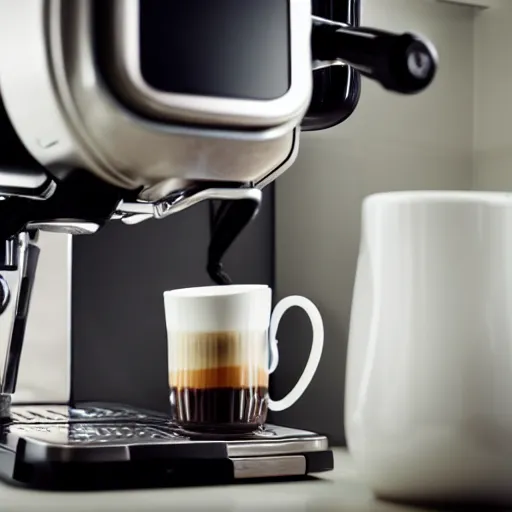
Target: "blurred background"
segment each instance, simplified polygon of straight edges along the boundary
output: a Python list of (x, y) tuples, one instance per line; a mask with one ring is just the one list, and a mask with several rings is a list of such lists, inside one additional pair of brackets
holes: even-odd
[[(314, 381), (300, 401), (288, 411), (272, 415), (271, 421), (328, 434), (333, 444), (344, 444), (343, 417), (344, 371), (353, 282), (358, 251), (361, 200), (373, 192), (406, 189), (481, 189), (507, 190), (512, 189), (512, 143), (510, 136), (512, 72), (507, 64), (512, 41), (512, 4), (511, 0), (364, 0), (362, 24), (397, 31), (413, 29), (434, 40), (440, 55), (439, 77), (431, 88), (414, 98), (393, 96), (364, 79), (360, 104), (353, 116), (338, 127), (322, 132), (303, 134), (298, 162), (266, 192), (261, 214), (235, 244), (226, 259), (226, 269), (236, 283), (264, 283), (274, 287), (276, 299), (292, 294), (306, 295), (316, 303), (323, 314), (326, 330), (324, 354)], [(48, 289), (72, 287), (73, 352), (63, 353), (52, 341), (66, 334), (54, 331), (47, 319), (68, 314), (66, 304), (48, 303), (46, 310), (34, 311), (26, 338), (44, 340), (38, 351), (27, 350), (20, 374), (20, 393), (30, 399), (32, 383), (53, 386), (38, 379), (37, 371), (65, 358), (72, 368), (72, 395), (75, 400), (113, 400), (164, 410), (167, 406), (167, 354), (162, 292), (172, 288), (210, 284), (205, 269), (210, 217), (209, 205), (200, 205), (160, 221), (149, 221), (133, 227), (112, 222), (95, 237), (76, 237), (72, 241), (63, 235), (44, 234), (40, 239), (43, 246), (41, 267), (36, 293), (45, 294)], [(281, 362), (271, 381), (274, 396), (281, 397), (295, 384), (309, 355), (310, 326), (299, 310), (289, 312), (279, 331)], [(72, 253), (73, 269), (71, 282), (57, 271), (68, 263), (57, 255)], [(0, 325), (0, 339), (6, 339), (5, 325)], [(67, 380), (67, 375), (54, 375), (55, 380)], [(60, 267), (53, 272), (44, 271), (51, 265)]]
[[(481, 0), (464, 1), (408, 0), (365, 0), (362, 24), (400, 31), (410, 27), (435, 41), (440, 57), (439, 75), (433, 85), (423, 94), (410, 98), (389, 95), (376, 84), (363, 80), (361, 99), (353, 117), (337, 127), (323, 132), (307, 134), (302, 138), (298, 162), (276, 184), (275, 215), (275, 273), (277, 295), (302, 294), (312, 299), (322, 311), (326, 328), (324, 355), (317, 376), (301, 401), (294, 408), (279, 414), (279, 421), (327, 433), (334, 443), (344, 444), (343, 417), (344, 373), (353, 283), (358, 252), (361, 202), (368, 194), (384, 191), (412, 189), (512, 189), (512, 142), (510, 138), (512, 71), (504, 63), (512, 45), (512, 2)], [(287, 364), (279, 369), (274, 379), (275, 391), (284, 394), (294, 383), (308, 355), (310, 334), (307, 320), (299, 312), (292, 311), (283, 325), (281, 352)]]

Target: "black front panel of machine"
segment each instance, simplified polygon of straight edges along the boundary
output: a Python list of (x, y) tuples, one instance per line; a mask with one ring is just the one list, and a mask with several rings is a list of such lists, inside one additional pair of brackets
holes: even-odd
[(139, 0), (140, 10), (140, 63), (142, 75), (147, 84), (157, 90), (167, 92), (220, 97), (266, 100), (282, 97), (290, 88), (290, 45), (289, 0)]

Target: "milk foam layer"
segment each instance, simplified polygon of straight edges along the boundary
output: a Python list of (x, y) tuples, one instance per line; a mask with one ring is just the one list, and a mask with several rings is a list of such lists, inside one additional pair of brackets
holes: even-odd
[(201, 389), (207, 388), (242, 387), (268, 387), (268, 350), (267, 335), (266, 331), (256, 332), (178, 333), (169, 333), (169, 383), (171, 387), (187, 387)]

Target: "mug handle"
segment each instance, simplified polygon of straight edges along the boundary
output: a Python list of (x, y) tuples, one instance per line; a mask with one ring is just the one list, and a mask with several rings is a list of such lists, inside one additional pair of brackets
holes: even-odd
[(276, 306), (272, 314), (269, 331), (269, 335), (271, 358), (269, 373), (273, 373), (277, 367), (279, 359), (276, 334), (282, 317), (286, 311), (292, 307), (301, 307), (308, 315), (312, 324), (313, 337), (311, 349), (308, 361), (301, 376), (292, 390), (282, 399), (275, 401), (269, 398), (268, 406), (271, 411), (282, 411), (292, 406), (302, 395), (309, 385), (317, 369), (322, 355), (324, 340), (324, 331), (323, 322), (319, 311), (315, 305), (307, 298), (300, 296), (290, 296), (281, 300)]

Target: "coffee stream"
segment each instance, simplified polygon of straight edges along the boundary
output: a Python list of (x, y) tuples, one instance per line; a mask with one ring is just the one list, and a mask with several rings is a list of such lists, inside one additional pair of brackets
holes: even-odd
[(238, 333), (221, 332), (223, 333), (176, 333), (170, 336), (170, 359), (172, 363), (169, 376), (171, 412), (174, 421), (188, 429), (206, 431), (227, 431), (231, 432), (253, 430), (264, 423), (267, 415), (268, 382), (266, 333), (256, 332)]
[(207, 271), (209, 276), (216, 285), (228, 285), (232, 283), (230, 276), (223, 270), (222, 258), (234, 241), (241, 233), (244, 229), (255, 217), (259, 209), (260, 203), (254, 200), (239, 200), (235, 201), (222, 201), (216, 212), (212, 201), (210, 201), (210, 215), (211, 223), (210, 227), (211, 237), (208, 252)]

